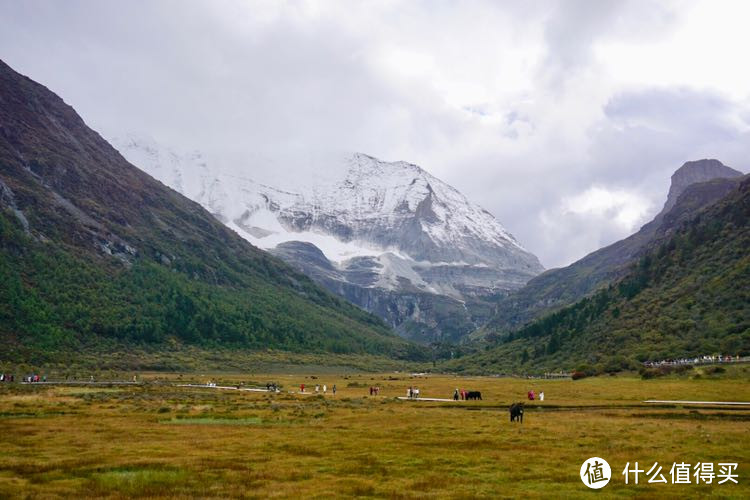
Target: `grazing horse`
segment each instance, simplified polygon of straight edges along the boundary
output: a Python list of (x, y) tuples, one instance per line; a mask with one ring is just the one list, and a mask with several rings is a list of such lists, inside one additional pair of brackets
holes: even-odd
[(479, 391), (468, 391), (466, 394), (466, 400), (482, 400), (481, 392)]
[(510, 415), (510, 420), (512, 423), (515, 419), (521, 423), (523, 422), (524, 404), (520, 402), (512, 404), (509, 409)]

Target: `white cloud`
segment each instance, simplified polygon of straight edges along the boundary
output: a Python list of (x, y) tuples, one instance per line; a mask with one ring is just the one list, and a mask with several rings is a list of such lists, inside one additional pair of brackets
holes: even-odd
[[(662, 206), (670, 174), (686, 160), (713, 156), (746, 171), (750, 144), (750, 68), (744, 63), (750, 35), (744, 24), (749, 6), (744, 2), (539, 1), (528, 2), (477, 0), (462, 2), (404, 1), (165, 1), (35, 0), (16, 2), (0, 0), (0, 44), (5, 62), (59, 93), (94, 127), (113, 133), (131, 130), (153, 136), (181, 150), (199, 149), (258, 180), (284, 169), (289, 178), (308, 170), (310, 151), (357, 150), (389, 160), (403, 159), (420, 164), (493, 212), (547, 266), (561, 265), (626, 235)], [(570, 208), (575, 201), (591, 209), (583, 212)], [(253, 158), (279, 158), (274, 163)]]
[(606, 219), (620, 226), (622, 230), (632, 232), (638, 223), (643, 221), (651, 209), (651, 202), (637, 193), (624, 190), (612, 190), (599, 186), (592, 186), (580, 194), (570, 197), (563, 198), (561, 206), (561, 215), (573, 214)]
[(650, 200), (636, 192), (620, 189), (611, 190), (601, 186), (591, 186), (582, 192), (563, 198), (557, 206), (543, 209), (540, 213), (540, 218), (544, 241), (549, 245), (557, 260), (565, 262), (572, 260), (590, 248), (598, 248), (610, 243), (620, 235), (634, 233), (647, 220), (653, 208)]
[(622, 84), (629, 85), (691, 86), (695, 88), (719, 89), (735, 99), (746, 99), (750, 85), (750, 67), (742, 62), (750, 45), (750, 32), (747, 28), (747, 20), (750, 16), (750, 2), (720, 0), (716, 1), (684, 2), (673, 14), (679, 21), (670, 32), (670, 36), (655, 40), (651, 38), (620, 40), (609, 40), (595, 46), (596, 58), (602, 62), (611, 78)]

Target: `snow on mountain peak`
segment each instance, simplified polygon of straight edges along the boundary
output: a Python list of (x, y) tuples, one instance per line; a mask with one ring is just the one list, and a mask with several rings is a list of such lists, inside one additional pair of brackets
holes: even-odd
[[(407, 162), (385, 162), (362, 153), (316, 161), (315, 178), (306, 185), (288, 186), (272, 186), (254, 181), (250, 165), (238, 175), (211, 163), (200, 152), (181, 154), (131, 135), (111, 141), (129, 161), (186, 196), (198, 202), (252, 243), (262, 248), (270, 249), (289, 241), (304, 241), (316, 245), (329, 260), (344, 265), (348, 259), (366, 256), (378, 258), (384, 267), (381, 273), (393, 273), (394, 262), (409, 261), (422, 266), (422, 273), (434, 273), (436, 266), (472, 267), (474, 275), (489, 268), (507, 278), (508, 283), (498, 283), (506, 278), (493, 277), (499, 286), (518, 286), (543, 270), (536, 257), (524, 249), (489, 212), (472, 203), (458, 191), (418, 166)], [(396, 272), (414, 282), (409, 273)], [(392, 276), (385, 281), (394, 282)]]

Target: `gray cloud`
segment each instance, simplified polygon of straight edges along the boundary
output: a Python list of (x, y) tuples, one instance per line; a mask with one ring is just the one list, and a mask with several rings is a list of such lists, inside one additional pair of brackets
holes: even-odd
[[(472, 161), (485, 166), (497, 161), (494, 169), (482, 169), (475, 181), (459, 180), (465, 190), (479, 195), (478, 201), (489, 208), (503, 221), (524, 221), (511, 228), (520, 240), (539, 255), (545, 264), (552, 265), (567, 263), (629, 234), (651, 218), (660, 210), (666, 198), (671, 174), (686, 161), (703, 158), (718, 158), (734, 168), (747, 172), (750, 161), (750, 122), (746, 121), (746, 108), (714, 92), (692, 90), (684, 88), (649, 88), (617, 93), (603, 107), (603, 116), (587, 128), (584, 153), (577, 157), (569, 157), (565, 151), (552, 148), (517, 157), (495, 153), (476, 157)], [(606, 207), (586, 213), (575, 213), (564, 210), (565, 199), (574, 199), (593, 187), (606, 188), (623, 199), (623, 204)], [(635, 210), (642, 215), (628, 226), (612, 222), (624, 210)]]
[(674, 11), (669, 9), (669, 3), (653, 3), (647, 6), (641, 2), (630, 0), (566, 0), (553, 3), (553, 9), (545, 21), (544, 40), (547, 48), (544, 62), (539, 69), (541, 78), (553, 89), (563, 87), (574, 77), (591, 70), (591, 65), (596, 64), (594, 50), (595, 42), (604, 39), (656, 39), (674, 26), (676, 15)]
[(605, 121), (592, 131), (591, 154), (603, 168), (596, 170), (604, 174), (601, 181), (636, 187), (646, 193), (651, 185), (659, 192), (666, 192), (668, 179), (674, 169), (687, 160), (720, 156), (721, 161), (746, 171), (750, 150), (746, 132), (750, 124), (741, 118), (742, 107), (715, 92), (693, 90), (683, 88), (653, 88), (617, 94), (604, 107)]
[[(627, 234), (661, 207), (671, 172), (686, 160), (712, 156), (747, 171), (749, 100), (739, 101), (718, 89), (653, 81), (644, 69), (626, 83), (610, 77), (612, 61), (601, 57), (602, 43), (659, 43), (681, 27), (684, 4), (628, 2), (333, 2), (84, 1), (0, 0), (0, 56), (15, 69), (47, 85), (75, 107), (89, 124), (107, 134), (138, 131), (182, 150), (201, 149), (228, 166), (260, 179), (281, 169), (306, 174), (305, 155), (315, 151), (356, 150), (387, 159), (417, 162), (495, 214), (547, 266), (563, 265)], [(602, 188), (619, 200), (610, 206), (595, 203)], [(570, 203), (591, 202), (590, 210), (570, 210)]]

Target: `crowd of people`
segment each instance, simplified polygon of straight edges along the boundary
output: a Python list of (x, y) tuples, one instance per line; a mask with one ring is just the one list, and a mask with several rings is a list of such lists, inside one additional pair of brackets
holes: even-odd
[(378, 386), (370, 386), (369, 391), (370, 396), (375, 396), (379, 395), (380, 389), (380, 387)]
[(714, 354), (716, 355), (706, 355), (694, 357), (673, 358), (656, 361), (647, 361), (643, 362), (644, 366), (650, 367), (663, 366), (705, 364), (728, 363), (750, 360), (748, 357), (743, 358), (738, 355), (735, 356), (729, 355)]
[[(23, 377), (22, 380), (23, 383), (33, 383), (46, 382), (47, 380), (46, 375), (32, 374), (28, 374)], [(0, 373), (0, 382), (10, 383), (11, 382), (15, 382), (15, 378), (14, 374)]]
[(410, 386), (407, 390), (407, 397), (411, 399), (412, 398), (416, 399), (419, 398), (420, 391), (418, 388)]
[[(25, 375), (20, 379), (21, 383), (47, 383), (47, 375), (42, 375), (35, 373)], [(15, 375), (11, 373), (0, 373), (0, 383), (4, 383), (15, 382)], [(79, 379), (75, 376), (67, 377), (63, 380), (69, 382), (71, 381), (76, 382), (85, 382), (85, 379)], [(91, 382), (95, 382), (94, 376), (92, 374), (87, 381)], [(134, 376), (133, 382), (136, 382), (138, 376)]]
[[(325, 395), (328, 391), (328, 387), (327, 384), (316, 384), (314, 388), (314, 394), (320, 394), (321, 392)], [(300, 386), (300, 392), (305, 393), (306, 386), (303, 382)], [(334, 384), (331, 389), (334, 396), (336, 395), (337, 389), (336, 385)]]

